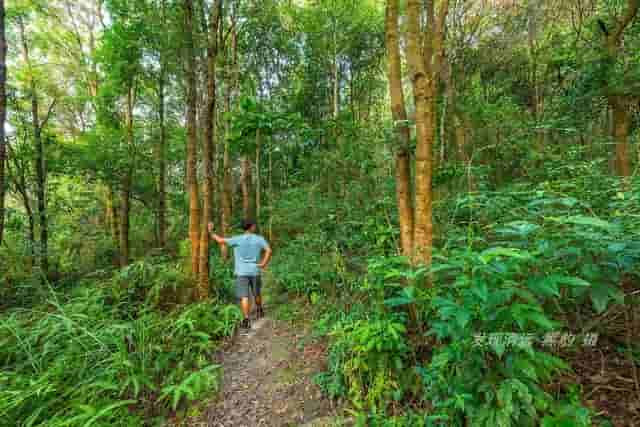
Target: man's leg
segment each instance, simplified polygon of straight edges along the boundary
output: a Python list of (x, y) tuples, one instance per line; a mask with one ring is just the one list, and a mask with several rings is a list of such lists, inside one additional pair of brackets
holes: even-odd
[(236, 279), (236, 295), (240, 302), (240, 307), (243, 313), (244, 317), (241, 327), (245, 328), (249, 328), (250, 326), (249, 318), (250, 308), (249, 295), (250, 277), (238, 276)]
[(264, 315), (263, 306), (262, 308), (261, 286), (261, 276), (256, 276), (254, 282), (253, 291), (254, 291), (257, 315), (258, 318), (262, 318)]
[(240, 301), (240, 305), (245, 319), (248, 319), (250, 314), (250, 301), (248, 297), (242, 297)]

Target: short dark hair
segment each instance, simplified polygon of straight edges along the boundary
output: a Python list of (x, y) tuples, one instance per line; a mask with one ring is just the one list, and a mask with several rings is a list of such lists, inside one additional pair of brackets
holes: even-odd
[(242, 221), (242, 228), (244, 231), (248, 231), (252, 226), (256, 225), (255, 221), (254, 221), (250, 219), (246, 219)]

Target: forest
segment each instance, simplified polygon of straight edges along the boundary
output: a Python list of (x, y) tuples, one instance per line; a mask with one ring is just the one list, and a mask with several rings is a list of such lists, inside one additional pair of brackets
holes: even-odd
[[(483, 427), (640, 427), (640, 0), (0, 0), (0, 425), (10, 427), (264, 426)], [(245, 220), (253, 220), (273, 251), (272, 263), (262, 269), (265, 314), (244, 331), (234, 275), (234, 250), (212, 239), (209, 226), (220, 236), (240, 235)]]

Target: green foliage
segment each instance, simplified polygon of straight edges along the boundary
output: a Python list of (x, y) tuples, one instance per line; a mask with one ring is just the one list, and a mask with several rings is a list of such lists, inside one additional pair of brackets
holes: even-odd
[(466, 417), (476, 426), (510, 425), (517, 426), (537, 425), (541, 414), (547, 411), (553, 399), (541, 387), (567, 367), (561, 360), (534, 347), (525, 341), (522, 345), (510, 345), (503, 340), (496, 340), (485, 347), (474, 345), (474, 334), (518, 333), (540, 335), (551, 330), (558, 325), (546, 315), (538, 298), (548, 296), (519, 285), (532, 257), (521, 251), (497, 247), (477, 253), (467, 251), (458, 253), (454, 251), (433, 265), (434, 281), (440, 285), (430, 307), (430, 331), (443, 345), (436, 349), (429, 364), (421, 369), (425, 386), (425, 394), (434, 405), (436, 415), (447, 421), (446, 425), (463, 425)]
[(206, 302), (176, 308), (170, 312), (159, 312), (157, 296), (176, 277), (170, 264), (149, 264), (141, 261), (120, 272), (113, 280), (104, 282), (88, 281), (77, 285), (67, 295), (51, 290), (44, 301), (30, 309), (16, 308), (8, 310), (0, 319), (0, 381), (2, 385), (0, 410), (7, 425), (76, 426), (103, 425), (123, 426), (140, 425), (145, 415), (166, 413), (168, 409), (175, 410), (215, 390), (219, 381), (219, 367), (209, 361), (218, 340), (232, 335), (242, 315), (236, 306), (217, 305)]
[(127, 301), (129, 306), (138, 306), (145, 305), (155, 308), (177, 303), (176, 297), (189, 288), (190, 284), (187, 277), (182, 274), (176, 265), (162, 258), (150, 258), (135, 262), (116, 272), (112, 280), (115, 301)]
[(340, 357), (342, 361), (340, 368), (347, 394), (356, 408), (361, 409), (367, 408), (374, 412), (383, 411), (392, 400), (397, 401), (401, 399), (408, 380), (406, 366), (406, 359), (408, 351), (405, 335), (406, 329), (403, 323), (389, 319), (362, 320), (336, 327), (331, 334), (335, 339), (332, 351), (335, 357)]
[[(393, 162), (398, 140), (392, 133), (385, 65), (383, 2), (372, 0), (297, 1), (263, 0), (256, 2), (224, 2), (216, 57), (217, 161), (227, 147), (232, 176), (236, 177), (238, 157), (256, 155), (256, 135), (261, 133), (261, 167), (253, 175), (262, 183), (261, 225), (273, 232), (274, 260), (270, 267), (276, 286), (291, 297), (306, 297), (312, 305), (282, 304), (274, 314), (285, 321), (320, 313), (315, 332), (329, 340), (328, 371), (317, 378), (330, 397), (345, 397), (354, 405), (359, 425), (386, 426), (470, 425), (474, 426), (589, 425), (579, 388), (548, 392), (548, 383), (570, 369), (564, 361), (539, 345), (476, 344), (477, 334), (542, 334), (563, 329), (604, 331), (598, 319), (628, 303), (640, 276), (640, 185), (635, 175), (624, 182), (607, 176), (613, 160), (611, 95), (620, 96), (629, 114), (629, 161), (635, 166), (638, 136), (639, 26), (637, 17), (623, 32), (616, 55), (607, 50), (606, 33), (623, 20), (624, 0), (581, 2), (540, 2), (537, 8), (503, 5), (499, 13), (470, 10), (461, 2), (451, 2), (445, 41), (446, 66), (437, 89), (433, 180), (435, 257), (431, 268), (413, 268), (399, 255)], [(210, 255), (212, 290), (216, 302), (187, 305), (192, 284), (188, 275), (188, 207), (184, 197), (185, 79), (183, 6), (157, 0), (71, 2), (30, 0), (8, 5), (7, 28), (9, 43), (8, 209), (4, 241), (0, 243), (0, 412), (7, 425), (141, 425), (157, 414), (180, 409), (218, 386), (219, 368), (207, 361), (218, 340), (232, 334), (241, 315), (236, 307), (221, 304), (234, 298), (231, 266), (220, 261), (215, 247)], [(51, 273), (46, 287), (33, 264), (38, 243), (31, 99), (33, 81), (39, 103), (48, 175), (46, 183)], [(130, 234), (132, 265), (113, 274), (118, 249), (106, 214), (108, 189), (117, 206), (124, 172), (132, 171)], [(158, 174), (161, 157), (166, 166), (168, 242), (164, 257), (146, 258), (157, 247)], [(196, 2), (193, 31), (195, 55), (202, 66), (210, 36), (210, 2)], [(33, 65), (23, 61), (16, 19), (24, 20)], [(129, 144), (126, 119), (128, 95), (133, 103), (133, 141)], [(160, 100), (167, 144), (160, 151)], [(198, 88), (204, 88), (205, 69), (198, 66)], [(630, 359), (638, 349), (620, 349)], [(412, 97), (404, 91), (410, 115)], [(415, 139), (408, 148), (412, 161)]]
[[(418, 400), (431, 407), (416, 425), (470, 425), (478, 426), (591, 425), (591, 414), (582, 404), (579, 390), (569, 389), (552, 394), (545, 387), (570, 367), (542, 344), (546, 333), (563, 330), (581, 331), (585, 309), (595, 315), (624, 300), (621, 282), (638, 278), (637, 266), (640, 261), (640, 241), (633, 231), (638, 229), (637, 179), (624, 189), (620, 182), (593, 172), (589, 175), (579, 175), (573, 179), (548, 180), (539, 184), (517, 184), (494, 192), (484, 191), (455, 197), (439, 205), (436, 216), (442, 235), (431, 268), (412, 268), (403, 257), (370, 257), (366, 275), (356, 276), (350, 287), (342, 288), (339, 298), (365, 302), (351, 306), (327, 307), (316, 328), (330, 339), (329, 369), (317, 379), (331, 397), (347, 397), (367, 423), (379, 423), (396, 397)], [(369, 243), (373, 248), (377, 237), (370, 236)], [(360, 240), (350, 250), (367, 244)], [(393, 421), (403, 425), (402, 417)]]

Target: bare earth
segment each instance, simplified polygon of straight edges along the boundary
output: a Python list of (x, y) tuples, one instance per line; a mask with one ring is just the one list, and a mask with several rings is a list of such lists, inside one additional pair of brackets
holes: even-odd
[(195, 426), (236, 427), (283, 426), (302, 426), (309, 427), (332, 426), (338, 424), (331, 402), (322, 397), (319, 389), (312, 381), (313, 376), (323, 369), (325, 350), (322, 344), (308, 342), (306, 332), (299, 326), (269, 318), (253, 322), (251, 331), (247, 334), (239, 334), (232, 345), (220, 353), (218, 362), (223, 366), (224, 377), (221, 392), (215, 400), (209, 403), (200, 415), (185, 424)]

